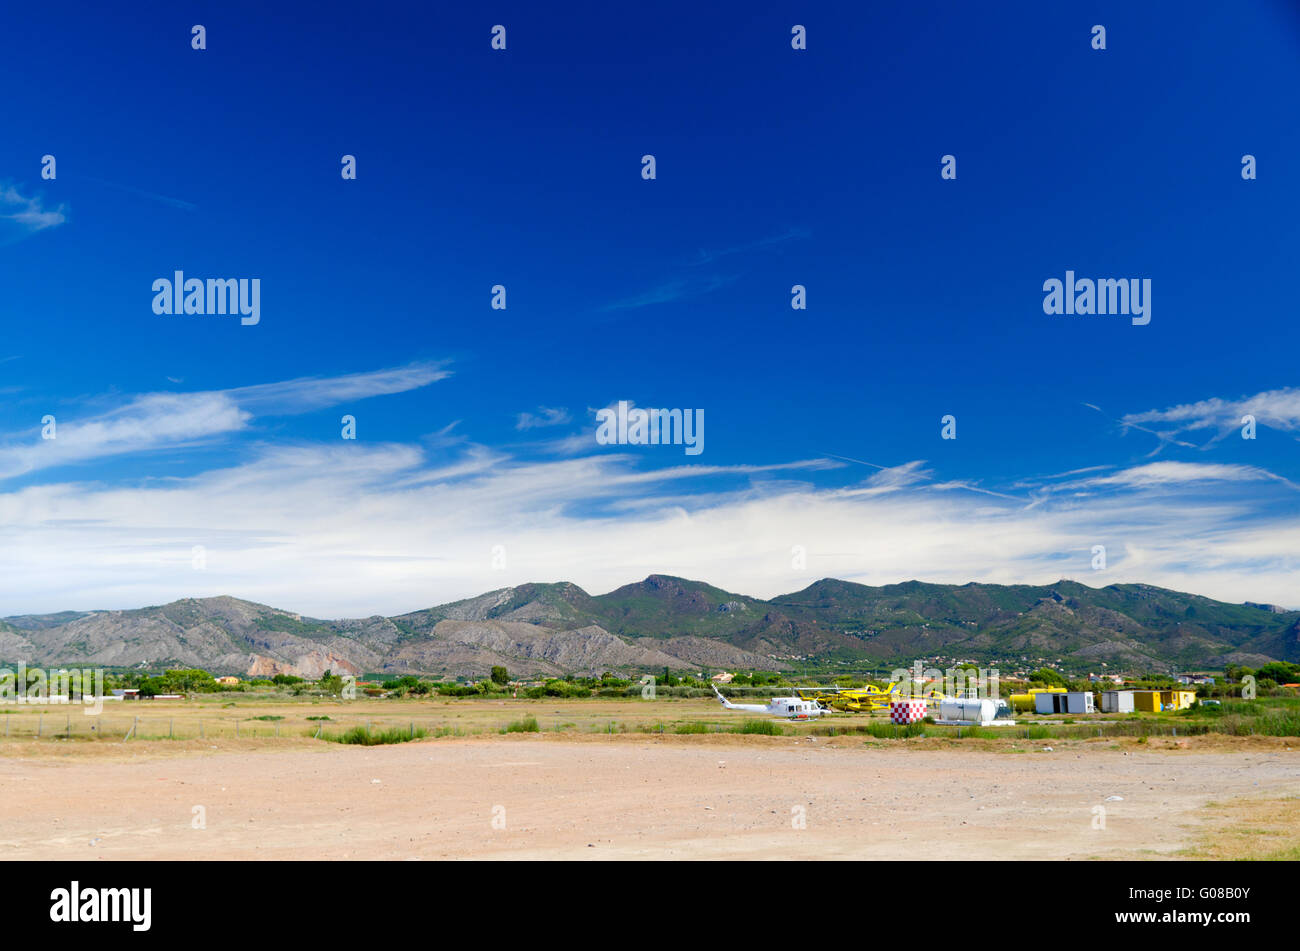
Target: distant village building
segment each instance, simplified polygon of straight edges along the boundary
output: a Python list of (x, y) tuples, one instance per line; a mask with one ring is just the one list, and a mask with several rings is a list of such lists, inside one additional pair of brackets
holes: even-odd
[(216, 682), (218, 685), (229, 686), (238, 685), (241, 680), (237, 677), (228, 675), (216, 678)]
[(713, 682), (721, 684), (728, 684), (732, 682), (734, 678), (734, 674), (728, 672), (724, 672), (715, 675), (711, 678)]

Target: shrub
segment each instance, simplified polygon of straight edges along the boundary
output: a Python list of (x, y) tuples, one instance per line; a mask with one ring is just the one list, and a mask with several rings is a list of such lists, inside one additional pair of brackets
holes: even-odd
[(522, 720), (513, 722), (502, 730), (503, 733), (536, 733), (541, 731), (537, 719), (531, 715)]
[(785, 731), (781, 725), (772, 720), (746, 719), (735, 732), (746, 734), (777, 736), (784, 735)]
[(411, 729), (398, 727), (376, 732), (367, 730), (365, 726), (357, 726), (340, 735), (324, 736), (331, 741), (346, 744), (369, 746), (401, 743), (427, 736), (427, 730), (420, 728)]
[(675, 734), (705, 734), (710, 732), (708, 725), (701, 722), (686, 722), (677, 724), (674, 730)]
[(878, 739), (894, 739), (918, 736), (924, 736), (925, 725), (921, 723), (916, 723), (901, 725), (884, 722), (872, 722), (865, 725), (864, 732)]

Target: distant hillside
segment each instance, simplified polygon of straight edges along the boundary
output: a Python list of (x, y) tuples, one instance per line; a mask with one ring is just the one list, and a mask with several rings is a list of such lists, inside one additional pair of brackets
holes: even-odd
[(499, 663), (519, 677), (659, 669), (784, 669), (795, 663), (863, 662), (870, 665), (937, 657), (995, 663), (1010, 669), (1052, 661), (1077, 669), (1171, 670), (1284, 660), (1300, 663), (1300, 612), (1255, 603), (1233, 604), (1146, 585), (1112, 585), (1098, 590), (1066, 579), (1051, 586), (907, 583), (876, 587), (825, 578), (798, 592), (765, 601), (674, 576), (655, 575), (597, 597), (570, 583), (525, 584), (391, 618), (320, 620), (230, 597), (191, 599), (136, 610), (76, 612), (12, 617), (0, 621), (0, 662), (48, 666), (196, 666), (216, 672), (267, 676), (282, 672), (316, 678), (325, 671), (415, 673), (479, 677)]

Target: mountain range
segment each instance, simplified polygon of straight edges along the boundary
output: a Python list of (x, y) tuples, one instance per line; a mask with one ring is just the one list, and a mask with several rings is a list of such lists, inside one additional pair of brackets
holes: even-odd
[(765, 600), (724, 591), (707, 583), (653, 574), (644, 580), (595, 597), (572, 583), (529, 583), (398, 616), (324, 620), (226, 596), (183, 600), (145, 608), (15, 616), (0, 620), (0, 662), (11, 666), (194, 667), (248, 677), (287, 673), (314, 678), (331, 671), (481, 677), (499, 663), (517, 677), (670, 669), (679, 671), (909, 665), (916, 659), (963, 660), (1015, 670), (1055, 663), (1067, 670), (1158, 671), (1218, 668), (1229, 662), (1254, 666), (1272, 660), (1300, 661), (1300, 612), (1252, 602), (1233, 604), (1143, 584), (1117, 584), (1097, 589), (1066, 579), (1052, 585), (933, 584), (914, 581), (878, 587), (825, 578), (796, 593)]

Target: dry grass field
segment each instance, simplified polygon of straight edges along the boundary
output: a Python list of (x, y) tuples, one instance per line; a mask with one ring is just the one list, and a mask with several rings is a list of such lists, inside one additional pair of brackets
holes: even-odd
[[(198, 695), (183, 701), (150, 700), (105, 702), (99, 716), (89, 716), (80, 704), (0, 707), (0, 741), (66, 736), (74, 740), (102, 739), (121, 740), (135, 727), (135, 738), (213, 739), (312, 736), (320, 730), (330, 735), (366, 723), (376, 730), (412, 727), (455, 735), (495, 733), (529, 716), (537, 720), (540, 731), (577, 733), (673, 731), (680, 723), (699, 723), (719, 728), (736, 725), (738, 717), (708, 700), (665, 698), (650, 702), (632, 699), (554, 700), (502, 699), (317, 700), (223, 694)], [(795, 724), (790, 729), (806, 729), (807, 725)]]

